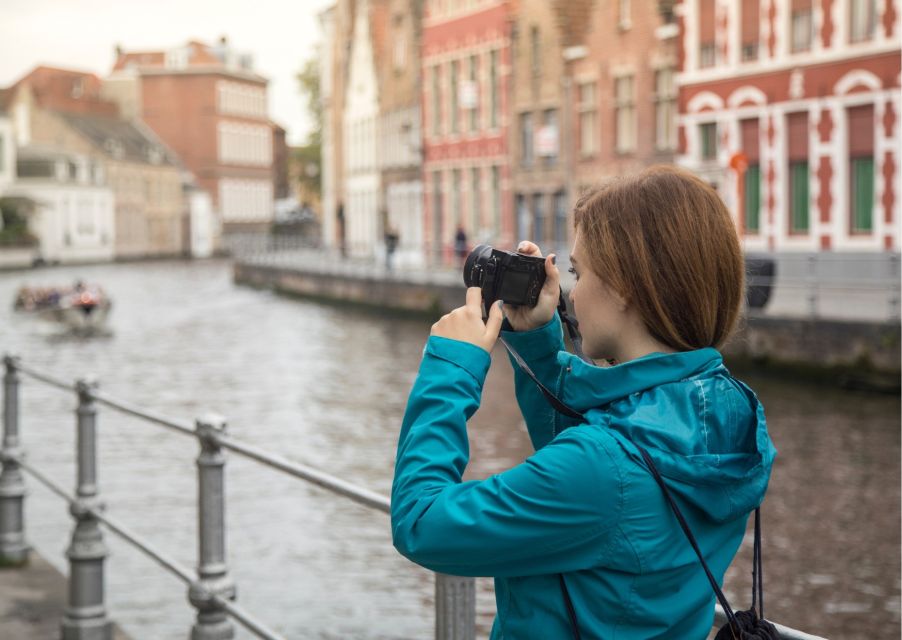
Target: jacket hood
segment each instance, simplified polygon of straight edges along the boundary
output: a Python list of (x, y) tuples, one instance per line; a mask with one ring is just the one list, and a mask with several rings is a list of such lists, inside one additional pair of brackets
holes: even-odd
[(744, 515), (759, 506), (765, 493), (776, 451), (768, 435), (763, 407), (752, 390), (730, 375), (716, 349), (706, 348), (687, 352), (654, 354), (611, 367), (596, 367), (566, 352), (559, 352), (558, 359), (566, 371), (561, 399), (566, 405), (585, 414), (588, 423), (605, 427), (637, 464), (646, 466), (635, 445), (640, 445), (647, 450), (672, 493), (699, 509), (715, 522), (725, 522)]

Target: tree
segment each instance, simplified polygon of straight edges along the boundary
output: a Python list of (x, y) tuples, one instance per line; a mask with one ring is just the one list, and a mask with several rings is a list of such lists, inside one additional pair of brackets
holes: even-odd
[(320, 82), (319, 51), (317, 50), (303, 65), (301, 70), (297, 75), (300, 91), (306, 99), (306, 108), (313, 125), (305, 143), (293, 150), (293, 161), (299, 163), (300, 170), (297, 175), (303, 191), (321, 194), (320, 176), (321, 172), (321, 147), (323, 120), (322, 106), (320, 100)]

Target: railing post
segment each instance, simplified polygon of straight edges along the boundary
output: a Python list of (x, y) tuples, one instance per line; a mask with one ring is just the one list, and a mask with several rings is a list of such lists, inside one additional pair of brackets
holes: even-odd
[(475, 579), (471, 577), (461, 577), (435, 573), (435, 640), (475, 640)]
[(209, 595), (214, 595), (229, 599), (235, 599), (235, 586), (229, 575), (226, 561), (224, 473), (225, 458), (216, 436), (225, 432), (225, 420), (217, 416), (207, 416), (196, 421), (196, 432), (202, 448), (197, 459), (198, 483), (198, 531), (199, 549), (198, 580), (189, 588), (189, 600), (197, 610), (197, 619), (191, 630), (191, 640), (226, 640), (234, 638), (235, 629), (226, 612)]
[(63, 640), (110, 640), (112, 636), (112, 626), (106, 614), (104, 603), (104, 561), (108, 554), (99, 524), (91, 510), (103, 508), (98, 496), (96, 454), (96, 407), (93, 395), (98, 387), (94, 380), (79, 380), (76, 385), (78, 397), (77, 418), (77, 478), (76, 501), (69, 509), (76, 521), (70, 545), (66, 553), (70, 563), (68, 605), (65, 609), (61, 626)]
[(889, 259), (889, 279), (888, 314), (890, 320), (898, 320), (900, 316), (899, 271), (899, 256), (892, 254)]
[(819, 289), (817, 256), (811, 254), (808, 258), (808, 276), (809, 288), (807, 297), (808, 301), (808, 309), (809, 315), (813, 318), (818, 316), (818, 307)]
[(4, 380), (4, 416), (2, 449), (0, 453), (2, 468), (0, 475), (0, 566), (22, 566), (28, 562), (28, 546), (25, 541), (23, 512), (25, 492), (24, 479), (17, 460), (21, 452), (18, 434), (18, 395), (20, 379), (17, 369), (15, 357), (8, 355), (4, 357), (5, 370)]

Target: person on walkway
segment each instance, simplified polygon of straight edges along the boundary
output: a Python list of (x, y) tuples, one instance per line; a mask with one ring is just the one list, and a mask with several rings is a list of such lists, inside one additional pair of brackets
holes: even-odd
[(466, 232), (462, 225), (459, 225), (456, 232), (454, 245), (455, 253), (461, 267), (464, 265), (468, 254), (468, 240)]
[[(469, 288), (465, 304), (434, 323), (401, 426), (392, 491), (391, 520), (393, 543), (401, 554), (430, 570), (456, 575), (494, 577), (497, 608), (491, 639), (558, 639), (576, 637), (563, 593), (566, 586), (581, 639), (703, 640), (712, 628), (715, 597), (698, 560), (636, 446), (647, 450), (690, 526), (718, 583), (742, 542), (749, 514), (763, 501), (776, 452), (767, 433), (763, 408), (752, 391), (729, 373), (718, 350), (735, 328), (743, 297), (743, 259), (732, 218), (714, 190), (689, 172), (670, 167), (653, 167), (586, 193), (575, 206), (575, 237), (571, 259), (576, 282), (569, 294), (580, 326), (585, 354), (600, 367), (565, 351), (557, 307), (560, 277), (553, 254), (545, 258), (546, 282), (535, 308), (493, 305), (486, 321), (482, 320), (480, 288)], [(515, 366), (515, 391), (535, 452), (519, 465), (485, 479), (461, 482), (469, 454), (466, 423), (479, 407), (481, 392), (499, 330), (543, 383), (585, 420), (571, 419), (553, 409), (531, 379)], [(523, 241), (518, 251), (541, 257), (538, 246)]]

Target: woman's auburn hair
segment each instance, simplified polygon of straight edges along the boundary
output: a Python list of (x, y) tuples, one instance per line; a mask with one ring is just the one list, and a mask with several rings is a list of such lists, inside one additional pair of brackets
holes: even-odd
[(636, 174), (616, 178), (583, 194), (575, 205), (574, 223), (591, 270), (637, 309), (651, 335), (664, 344), (678, 351), (721, 346), (734, 330), (740, 313), (744, 291), (744, 261), (734, 223), (725, 205), (712, 187), (688, 171), (666, 165), (656, 165)]

